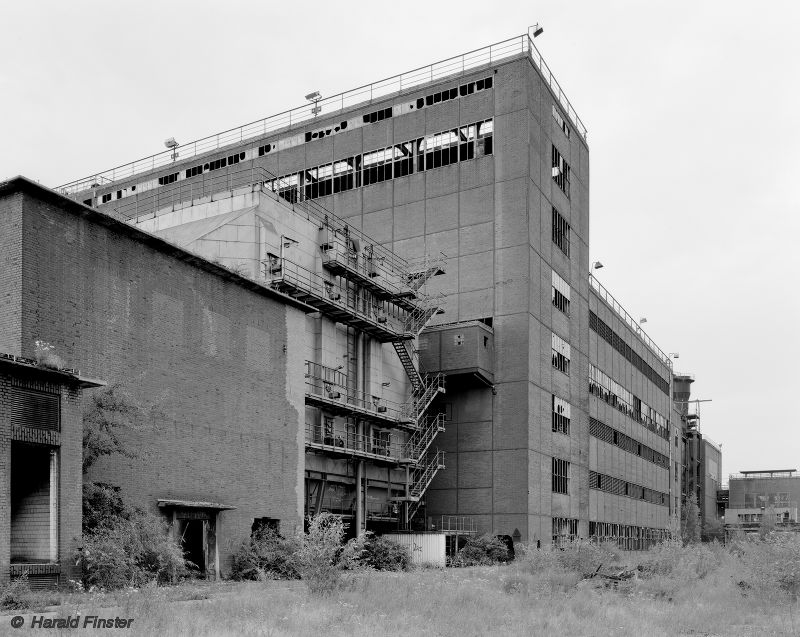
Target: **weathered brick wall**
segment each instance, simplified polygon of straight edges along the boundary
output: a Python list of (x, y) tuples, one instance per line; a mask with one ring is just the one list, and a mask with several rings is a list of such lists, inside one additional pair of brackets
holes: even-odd
[(22, 280), (21, 238), (22, 234), (22, 194), (18, 194), (0, 198), (0, 352), (19, 355), (22, 306), (21, 302)]
[(287, 321), (287, 306), (139, 242), (118, 229), (99, 224), (74, 211), (26, 195), (24, 205), (21, 353), (31, 355), (35, 339), (50, 341), (68, 364), (111, 384), (119, 383), (151, 412), (147, 422), (126, 438), (126, 445), (137, 454), (135, 458), (112, 457), (98, 462), (88, 477), (117, 484), (135, 504), (155, 510), (157, 498), (212, 501), (237, 507), (220, 515), (217, 533), (223, 572), (230, 553), (249, 532), (254, 517), (277, 517), (292, 527), (299, 522), (297, 476), (302, 457), (297, 434), (302, 421), (295, 402), (287, 394), (287, 334), (305, 328), (302, 320)]

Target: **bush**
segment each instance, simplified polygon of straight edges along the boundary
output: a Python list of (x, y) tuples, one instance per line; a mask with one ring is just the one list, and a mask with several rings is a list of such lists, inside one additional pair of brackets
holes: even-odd
[(348, 542), (342, 557), (349, 561), (349, 567), (371, 568), (376, 570), (397, 571), (407, 570), (410, 563), (410, 557), (407, 549), (401, 545), (387, 538), (375, 536), (373, 532), (367, 532), (363, 535)]
[(82, 503), (83, 515), (82, 527), (84, 533), (91, 533), (101, 528), (110, 528), (121, 519), (130, 519), (133, 512), (124, 502), (120, 494), (120, 489), (112, 485), (100, 482), (84, 483)]
[[(309, 527), (296, 554), (298, 571), (312, 594), (324, 596), (330, 594), (342, 584), (342, 569), (349, 567), (352, 560), (339, 560), (343, 550), (344, 526), (341, 518), (329, 513), (320, 513), (309, 520)], [(354, 542), (351, 547), (357, 546)]]
[(300, 579), (300, 574), (297, 567), (297, 552), (300, 547), (300, 541), (295, 537), (285, 538), (271, 528), (266, 527), (258, 530), (247, 540), (240, 547), (233, 557), (232, 570), (232, 578), (238, 580), (291, 579)]
[(181, 548), (168, 532), (168, 525), (163, 519), (153, 514), (137, 511), (128, 518), (119, 518), (112, 524), (98, 527), (92, 532), (84, 533), (82, 540), (83, 545), (76, 553), (76, 560), (83, 572), (83, 585), (86, 590), (99, 589), (111, 590), (128, 586), (139, 587), (152, 581), (158, 584), (175, 583), (179, 577), (186, 575), (188, 562), (184, 558)]
[(23, 573), (21, 576), (14, 579), (4, 586), (0, 587), (0, 610), (19, 610), (27, 607), (26, 600), (31, 592), (29, 586), (27, 573)]
[(467, 566), (488, 565), (508, 561), (509, 557), (507, 548), (504, 542), (498, 538), (492, 535), (487, 534), (482, 536), (470, 537), (463, 548), (458, 551), (452, 562), (452, 566)]
[(740, 588), (765, 598), (787, 597), (795, 601), (800, 595), (800, 537), (796, 534), (770, 534), (762, 540), (754, 540), (750, 539), (737, 543), (733, 548), (741, 557), (738, 571), (736, 575)]

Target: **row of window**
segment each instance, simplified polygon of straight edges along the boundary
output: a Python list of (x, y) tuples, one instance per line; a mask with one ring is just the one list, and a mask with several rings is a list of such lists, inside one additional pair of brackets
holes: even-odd
[(569, 317), (570, 293), (570, 285), (554, 271), (552, 271), (552, 305)]
[(590, 309), (589, 323), (590, 329), (595, 332), (621, 354), (638, 370), (659, 388), (662, 392), (668, 396), (670, 395), (669, 386), (669, 382), (661, 376), (625, 342), (625, 340), (615, 332)]
[(600, 542), (616, 542), (619, 548), (629, 550), (647, 550), (670, 537), (669, 529), (660, 529), (603, 522), (589, 521), (589, 535), (591, 539)]
[[(250, 148), (230, 156), (207, 161), (187, 169), (183, 172), (164, 175), (101, 195), (100, 203), (107, 203), (114, 199), (120, 199), (142, 192), (183, 179), (197, 176), (206, 172), (265, 155), (271, 152), (283, 150), (346, 130), (353, 129), (449, 100), (454, 99), (493, 88), (493, 76), (420, 97), (414, 102), (407, 102), (380, 109), (327, 127), (294, 135)], [(83, 202), (88, 205), (94, 204), (91, 198)]]
[(568, 435), (570, 434), (571, 411), (570, 404), (566, 401), (552, 394), (552, 431)]
[(493, 120), (489, 119), (461, 127), (350, 157), (288, 175), (266, 182), (265, 186), (292, 203), (302, 200), (309, 200), (419, 172), (433, 169), (482, 156), (492, 154)]
[(556, 246), (568, 257), (570, 256), (570, 225), (558, 211), (553, 206), (552, 211), (552, 239)]
[(623, 450), (643, 458), (650, 462), (666, 469), (669, 469), (669, 458), (647, 446), (592, 417), (589, 418), (589, 431), (590, 435), (603, 441), (616, 446)]
[(651, 489), (611, 476), (591, 471), (589, 473), (589, 484), (590, 488), (600, 490), (614, 495), (623, 496), (652, 503), (658, 505), (669, 506), (669, 498), (668, 494)]
[(570, 373), (570, 367), (571, 349), (569, 344), (554, 333), (552, 333), (552, 366), (556, 369), (567, 375)]
[(608, 375), (590, 363), (589, 368), (589, 392), (638, 422), (664, 439), (669, 441), (669, 423), (666, 418), (634, 395), (619, 383), (615, 381)]
[(569, 461), (553, 457), (552, 460), (552, 493), (569, 494), (569, 471), (570, 465)]
[(569, 199), (570, 196), (570, 167), (556, 147), (552, 144), (552, 177), (556, 184)]

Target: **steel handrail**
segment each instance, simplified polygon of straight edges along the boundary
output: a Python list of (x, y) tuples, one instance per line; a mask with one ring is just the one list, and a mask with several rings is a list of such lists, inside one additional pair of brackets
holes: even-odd
[[(321, 121), (349, 108), (362, 104), (367, 104), (394, 94), (447, 77), (463, 75), (472, 70), (512, 56), (526, 53), (538, 70), (582, 137), (586, 138), (587, 130), (528, 34), (523, 34), (506, 40), (347, 91), (315, 102), (314, 106), (328, 111), (321, 117), (312, 112), (312, 105), (307, 104), (181, 145), (178, 149), (182, 159), (194, 157), (250, 139), (254, 139), (305, 122)], [(62, 185), (55, 188), (66, 194), (73, 194), (91, 188), (93, 184), (103, 181), (112, 182), (174, 163), (174, 149), (169, 149)]]

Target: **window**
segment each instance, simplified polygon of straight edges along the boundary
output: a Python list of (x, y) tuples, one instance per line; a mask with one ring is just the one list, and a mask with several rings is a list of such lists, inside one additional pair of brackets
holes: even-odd
[(554, 144), (552, 147), (552, 175), (553, 179), (565, 195), (569, 198), (570, 194), (570, 167), (555, 146)]
[(369, 123), (373, 123), (387, 119), (392, 117), (392, 106), (387, 108), (383, 109), (369, 113), (363, 115), (363, 123), (367, 124)]
[(568, 494), (569, 467), (570, 463), (567, 461), (553, 457), (552, 460), (552, 491), (555, 493)]
[(577, 539), (578, 531), (578, 519), (556, 518), (552, 518), (552, 534), (553, 544), (557, 547)]
[(377, 150), (363, 155), (363, 184), (364, 186), (392, 179), (393, 174), (394, 146), (389, 148)]
[(569, 371), (571, 351), (569, 344), (554, 333), (552, 335), (552, 361), (553, 367), (567, 375), (569, 375)]
[(105, 204), (110, 201), (112, 197), (112, 193), (102, 194), (101, 203)]
[(570, 285), (554, 271), (552, 271), (552, 305), (569, 317), (570, 293)]
[(553, 395), (552, 398), (552, 431), (569, 435), (570, 431), (570, 405), (568, 402)]
[(553, 206), (552, 211), (552, 240), (568, 258), (570, 255), (570, 225)]
[(163, 176), (158, 178), (159, 185), (166, 185), (177, 181), (179, 173), (178, 172)]
[(562, 131), (568, 139), (570, 136), (570, 130), (564, 119), (558, 110), (555, 105), (552, 105), (552, 114), (554, 119)]

